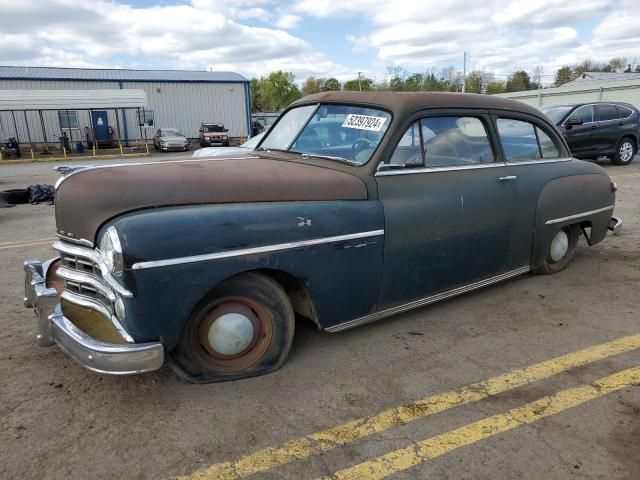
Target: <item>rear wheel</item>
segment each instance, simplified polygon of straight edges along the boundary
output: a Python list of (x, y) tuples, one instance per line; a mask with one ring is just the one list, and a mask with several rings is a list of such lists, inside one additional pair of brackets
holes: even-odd
[(631, 163), (636, 153), (636, 146), (634, 141), (627, 137), (623, 137), (618, 143), (616, 147), (616, 151), (612, 158), (612, 163), (615, 165), (627, 165)]
[(233, 277), (219, 285), (198, 306), (192, 315), (172, 356), (180, 370), (190, 381), (202, 383), (232, 380), (265, 374), (278, 369), (284, 362), (290, 349), (294, 333), (294, 312), (287, 296), (282, 288), (268, 276), (257, 273), (247, 273)]
[(576, 225), (569, 225), (558, 230), (552, 238), (547, 248), (547, 255), (544, 264), (535, 270), (534, 273), (539, 274), (553, 274), (565, 269), (572, 259), (574, 255), (579, 236), (579, 227)]

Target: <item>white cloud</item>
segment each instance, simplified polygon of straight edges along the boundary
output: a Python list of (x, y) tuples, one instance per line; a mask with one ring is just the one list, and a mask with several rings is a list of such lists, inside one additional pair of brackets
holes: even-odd
[(287, 29), (291, 29), (297, 27), (299, 23), (302, 19), (300, 16), (290, 14), (286, 14), (281, 16), (276, 20), (275, 25), (280, 28)]

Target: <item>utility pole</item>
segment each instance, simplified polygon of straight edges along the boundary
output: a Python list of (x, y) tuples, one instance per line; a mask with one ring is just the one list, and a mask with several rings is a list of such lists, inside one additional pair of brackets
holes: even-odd
[(361, 78), (362, 72), (358, 72), (358, 79), (359, 91), (362, 91), (361, 84)]
[(463, 76), (462, 93), (465, 93), (466, 87), (466, 59), (467, 53), (465, 50), (463, 53)]

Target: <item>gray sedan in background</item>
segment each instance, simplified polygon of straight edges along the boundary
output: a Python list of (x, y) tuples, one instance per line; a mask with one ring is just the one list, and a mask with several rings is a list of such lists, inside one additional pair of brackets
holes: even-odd
[(153, 138), (154, 147), (156, 150), (169, 151), (185, 151), (189, 150), (189, 139), (177, 129), (173, 128), (162, 128), (157, 130), (157, 131)]

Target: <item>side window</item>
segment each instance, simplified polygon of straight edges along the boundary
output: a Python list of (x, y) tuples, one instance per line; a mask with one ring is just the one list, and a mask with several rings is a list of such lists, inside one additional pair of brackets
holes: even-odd
[(514, 162), (558, 158), (561, 156), (560, 149), (551, 136), (546, 132), (532, 123), (526, 121), (504, 118), (500, 118), (497, 122), (497, 128), (500, 139), (507, 161)]
[(619, 117), (618, 111), (614, 105), (604, 104), (606, 105), (597, 105), (596, 110), (599, 121), (603, 121), (614, 120), (618, 119)]
[(579, 120), (583, 123), (590, 123), (594, 122), (594, 109), (592, 105), (580, 107), (573, 112), (570, 116), (571, 119)]
[(479, 118), (471, 117), (453, 117), (428, 117), (421, 120), (423, 143), (424, 159), (426, 167), (444, 167), (470, 165), (489, 163), (494, 162), (494, 154), (490, 144), (487, 132), (483, 123)]
[(417, 121), (410, 125), (401, 138), (395, 150), (389, 163), (392, 165), (419, 166), (424, 166), (421, 150), (420, 125)]
[(547, 159), (560, 158), (560, 151), (558, 147), (551, 137), (544, 131), (536, 126), (535, 129), (537, 134), (540, 147), (542, 158)]
[(619, 118), (622, 119), (626, 119), (632, 116), (633, 112), (632, 110), (626, 107), (618, 105), (617, 109), (619, 113)]

